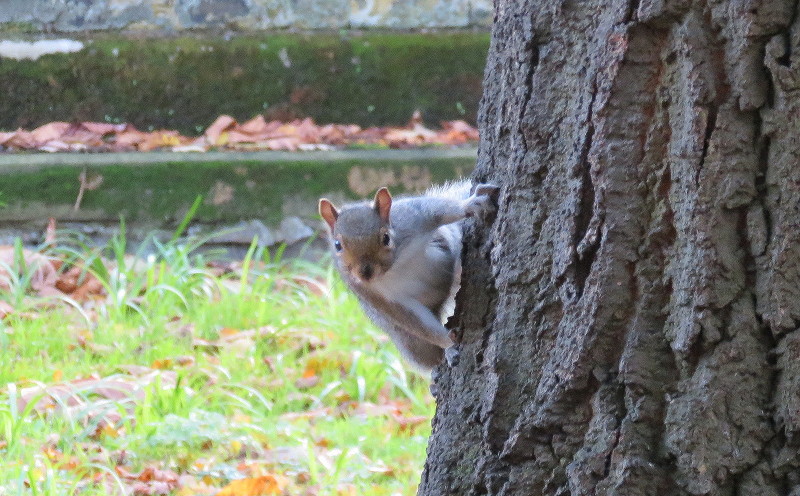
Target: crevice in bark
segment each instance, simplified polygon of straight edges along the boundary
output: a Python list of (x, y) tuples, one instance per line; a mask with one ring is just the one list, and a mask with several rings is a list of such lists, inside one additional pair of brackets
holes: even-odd
[(709, 149), (711, 139), (716, 126), (716, 123), (718, 111), (718, 106), (715, 101), (707, 106), (707, 114), (702, 152), (695, 175), (695, 185), (700, 188), (700, 175), (703, 169)]
[(600, 244), (599, 240), (594, 240), (587, 248), (585, 241), (594, 213), (595, 191), (589, 159), (589, 154), (593, 143), (594, 131), (593, 113), (597, 92), (597, 85), (595, 81), (591, 90), (591, 96), (588, 108), (587, 127), (578, 165), (582, 173), (581, 194), (573, 244), (575, 248), (574, 279), (576, 291), (575, 299), (580, 299), (583, 294), (586, 280), (589, 275), (598, 248)]
[[(790, 67), (791, 65), (792, 46), (791, 39), (791, 30), (787, 28), (780, 33), (781, 38), (782, 37), (785, 49), (783, 56), (777, 58), (775, 62), (784, 67)], [(800, 8), (800, 1), (794, 1), (792, 7), (792, 12), (788, 26), (794, 25), (797, 19)]]
[(524, 129), (525, 117), (532, 96), (533, 88), (533, 78), (539, 63), (539, 55), (540, 48), (536, 41), (532, 39), (526, 45), (523, 50), (522, 62), (527, 65), (527, 71), (523, 78), (524, 84), (524, 96), (520, 106), (519, 124), (524, 127), (519, 132), (524, 149), (523, 154), (528, 148), (527, 137)]
[[(762, 136), (761, 143), (758, 150), (759, 160), (759, 167), (756, 173), (755, 182), (756, 197), (753, 202), (762, 207), (765, 227), (765, 236), (766, 246), (769, 246), (772, 239), (773, 227), (773, 222), (771, 212), (767, 204), (768, 187), (766, 183), (768, 168), (771, 140), (769, 136)], [(761, 123), (759, 118), (758, 120), (759, 132)]]
[[(605, 458), (605, 463), (601, 480), (602, 479), (607, 478), (610, 474), (613, 456), (615, 451), (619, 445), (621, 436), (621, 430), (620, 428), (623, 420), (628, 416), (628, 412), (625, 406), (625, 388), (620, 385), (616, 388), (615, 395), (616, 405), (618, 410), (616, 416), (616, 424), (614, 428), (614, 438), (611, 447), (609, 448)], [(617, 377), (614, 377), (613, 381), (617, 381)]]

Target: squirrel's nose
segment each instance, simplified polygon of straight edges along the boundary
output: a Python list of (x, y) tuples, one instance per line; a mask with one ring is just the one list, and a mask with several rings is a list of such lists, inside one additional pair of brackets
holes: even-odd
[(360, 271), (362, 279), (366, 281), (370, 280), (374, 274), (373, 267), (369, 264), (365, 264), (361, 266), (361, 270)]

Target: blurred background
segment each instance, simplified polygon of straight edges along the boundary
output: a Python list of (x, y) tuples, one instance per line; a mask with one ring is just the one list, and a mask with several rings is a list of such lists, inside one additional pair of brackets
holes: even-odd
[(397, 193), (422, 191), (432, 184), (470, 174), (478, 141), (476, 120), (492, 16), (490, 0), (8, 0), (0, 3), (0, 487), (0, 494), (205, 494), (410, 495), (416, 493), (434, 406), (427, 380), (403, 364), (390, 341), (367, 321), (330, 266), (316, 205), (321, 195), (340, 203), (369, 196), (383, 185)]

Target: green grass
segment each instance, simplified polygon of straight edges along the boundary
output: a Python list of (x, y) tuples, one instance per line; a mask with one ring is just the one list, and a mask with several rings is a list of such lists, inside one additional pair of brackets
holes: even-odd
[[(194, 246), (168, 242), (154, 255), (138, 259), (124, 254), (124, 227), (121, 235), (104, 248), (90, 248), (64, 238), (43, 253), (84, 266), (103, 283), (105, 293), (80, 302), (69, 297), (37, 296), (26, 283), (33, 268), (16, 260), (0, 269), (23, 274), (5, 291), (0, 290), (0, 299), (14, 304), (15, 310), (0, 325), (0, 495), (116, 494), (134, 482), (127, 475), (151, 466), (182, 477), (169, 494), (212, 494), (232, 480), (257, 475), (276, 475), (286, 494), (414, 495), (425, 452), (433, 401), (427, 391), (427, 379), (408, 371), (384, 335), (371, 326), (331, 269), (283, 261), (253, 246), (244, 262), (220, 267), (209, 263), (209, 256), (192, 255)], [(50, 392), (55, 384), (74, 384), (79, 379), (86, 380), (74, 406), (63, 399), (46, 405), (49, 394), (38, 393), (25, 405), (16, 401), (38, 385)]]

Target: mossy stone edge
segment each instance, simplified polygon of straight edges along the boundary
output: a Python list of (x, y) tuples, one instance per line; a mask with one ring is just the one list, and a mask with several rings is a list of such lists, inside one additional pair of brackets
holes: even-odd
[[(337, 202), (368, 197), (380, 186), (388, 185), (394, 194), (422, 191), (430, 185), (468, 175), (474, 166), (473, 150), (460, 156), (419, 158), (344, 158), (339, 160), (299, 159), (292, 161), (237, 160), (189, 161), (159, 162), (145, 165), (113, 164), (85, 166), (76, 164), (24, 167), (2, 167), (0, 182), (0, 223), (43, 224), (50, 217), (69, 222), (118, 222), (122, 216), (129, 222), (167, 228), (177, 224), (198, 196), (203, 196), (203, 201), (195, 216), (195, 221), (204, 224), (223, 224), (256, 218), (271, 226), (290, 215), (315, 221), (318, 197), (326, 196)], [(79, 176), (85, 168), (89, 177), (103, 176), (97, 189), (85, 191), (79, 209), (73, 209), (79, 189)]]
[(444, 120), (461, 119), (475, 122), (489, 40), (488, 32), (461, 31), (426, 33), (368, 32), (345, 31), (338, 33), (271, 33), (259, 35), (134, 38), (109, 34), (95, 34), (82, 40), (87, 46), (77, 53), (44, 55), (35, 61), (0, 59), (0, 86), (4, 92), (0, 104), (0, 129), (32, 128), (51, 121), (70, 120), (128, 122), (142, 129), (174, 129), (195, 136), (222, 113), (243, 121), (259, 114), (282, 120), (308, 116), (320, 123), (355, 123), (363, 126), (404, 124), (415, 110), (420, 110), (426, 122), (433, 126)]

